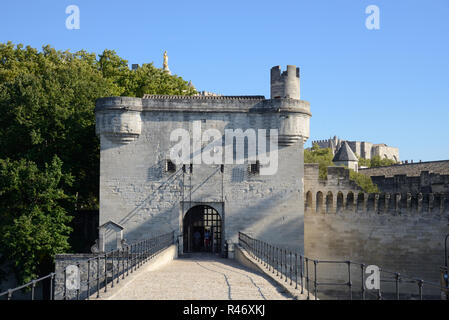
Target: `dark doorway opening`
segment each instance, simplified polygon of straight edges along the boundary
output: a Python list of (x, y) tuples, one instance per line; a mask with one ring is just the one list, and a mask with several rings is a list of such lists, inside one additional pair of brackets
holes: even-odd
[(192, 207), (186, 214), (183, 221), (183, 242), (184, 252), (202, 252), (221, 253), (222, 235), (222, 222), (219, 213), (212, 207), (205, 205), (197, 205), (199, 206)]

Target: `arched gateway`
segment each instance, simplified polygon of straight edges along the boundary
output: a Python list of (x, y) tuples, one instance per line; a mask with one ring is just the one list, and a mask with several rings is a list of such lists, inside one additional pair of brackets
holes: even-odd
[[(197, 205), (188, 210), (183, 220), (183, 234), (184, 252), (204, 252), (221, 253), (222, 235), (222, 220), (218, 212), (212, 207), (205, 205)], [(207, 238), (207, 234), (209, 234), (209, 241)]]

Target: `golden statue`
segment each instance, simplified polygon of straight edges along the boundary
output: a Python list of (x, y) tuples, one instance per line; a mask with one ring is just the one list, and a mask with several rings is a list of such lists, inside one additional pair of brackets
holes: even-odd
[(163, 59), (163, 70), (169, 73), (170, 75), (170, 71), (168, 65), (168, 58), (167, 51), (165, 51), (163, 57), (164, 61)]

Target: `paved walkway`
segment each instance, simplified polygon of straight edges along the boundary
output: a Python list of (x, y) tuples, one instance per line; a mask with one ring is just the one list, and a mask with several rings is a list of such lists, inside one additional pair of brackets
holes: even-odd
[(132, 280), (112, 294), (108, 299), (127, 300), (167, 300), (207, 300), (211, 299), (222, 300), (235, 300), (262, 299), (270, 300), (291, 299), (270, 279), (260, 273), (256, 273), (233, 260), (221, 258), (208, 254), (193, 254), (189, 257), (177, 259), (156, 270), (140, 270)]

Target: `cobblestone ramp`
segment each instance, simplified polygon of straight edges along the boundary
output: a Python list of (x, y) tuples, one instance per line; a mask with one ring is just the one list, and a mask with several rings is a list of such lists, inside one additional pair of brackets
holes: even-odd
[(163, 267), (156, 270), (139, 270), (130, 282), (115, 289), (106, 299), (123, 300), (249, 300), (278, 300), (291, 299), (287, 294), (264, 275), (255, 272), (241, 265), (234, 260), (221, 258), (208, 254), (193, 254), (187, 257), (174, 260)]

